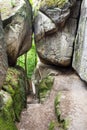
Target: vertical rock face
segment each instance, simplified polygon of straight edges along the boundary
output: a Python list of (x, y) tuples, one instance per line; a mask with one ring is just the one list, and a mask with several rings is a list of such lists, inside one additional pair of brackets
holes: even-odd
[(75, 42), (74, 53), (73, 59), (73, 63), (72, 65), (73, 67), (77, 72), (83, 80), (87, 81), (87, 0), (83, 0), (81, 8), (81, 13), (80, 17), (79, 26)]
[(26, 76), (23, 69), (19, 68), (18, 69), (16, 68), (8, 68), (7, 75), (6, 74), (6, 79), (3, 86), (4, 91), (8, 92), (11, 96), (13, 101), (14, 110), (15, 116), (15, 120), (19, 121), (20, 119), (20, 114), (22, 110), (26, 105), (26, 89), (27, 85), (25, 77), (26, 77)]
[[(35, 19), (35, 36), (37, 51), (40, 58), (44, 63), (49, 64), (57, 65), (62, 66), (69, 66), (71, 62), (73, 47), (73, 42), (74, 42), (77, 25), (77, 20), (79, 12), (80, 4), (80, 3), (78, 0), (77, 2), (73, 1), (71, 2), (73, 3), (65, 2), (64, 5), (60, 8), (57, 4), (55, 8), (55, 6), (51, 6), (45, 5), (40, 7), (40, 10), (37, 15)], [(70, 10), (71, 5), (72, 7)], [(73, 4), (74, 6), (72, 6)]]
[(22, 110), (26, 105), (26, 87), (27, 83), (26, 85), (25, 73), (23, 69), (21, 68), (8, 68), (8, 69), (5, 81), (3, 85), (3, 90), (0, 91), (0, 130), (18, 130), (15, 124), (15, 121), (19, 121), (20, 119), (20, 114)]
[(5, 80), (6, 73), (8, 66), (7, 58), (6, 51), (6, 44), (4, 40), (4, 34), (2, 26), (1, 17), (0, 20), (0, 90), (3, 84), (4, 78)]
[(32, 19), (31, 21), (32, 17), (31, 6), (29, 2), (24, 0), (16, 0), (14, 1), (10, 0), (6, 1), (8, 0), (4, 0), (0, 2), (1, 14), (4, 26), (5, 33), (5, 37), (7, 45), (7, 50), (9, 65), (11, 65), (12, 66), (16, 64), (16, 61), (18, 57), (28, 51), (31, 47), (32, 31)]

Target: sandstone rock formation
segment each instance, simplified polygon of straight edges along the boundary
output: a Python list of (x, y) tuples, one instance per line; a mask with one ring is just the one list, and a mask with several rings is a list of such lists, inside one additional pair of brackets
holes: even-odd
[(79, 24), (77, 35), (75, 41), (74, 54), (73, 59), (73, 63), (72, 65), (73, 67), (77, 72), (83, 80), (87, 81), (87, 3), (86, 5), (87, 1), (85, 0), (83, 0), (81, 7), (81, 12)]
[[(71, 62), (72, 55), (73, 49), (73, 44), (75, 37), (77, 25), (77, 21), (79, 13), (80, 5), (80, 1), (73, 1), (73, 3), (71, 4), (68, 3), (63, 5), (66, 5), (60, 8), (59, 8), (55, 6), (50, 6), (50, 7), (46, 5), (47, 6), (40, 7), (40, 10), (35, 18), (35, 27), (34, 25), (35, 33), (35, 38), (36, 42), (37, 52), (42, 62), (46, 63), (47, 64), (51, 64), (61, 66), (69, 66)], [(70, 13), (70, 8), (73, 4), (73, 8), (71, 8), (71, 12)], [(77, 7), (78, 4), (78, 9)]]
[(0, 18), (0, 90), (1, 90), (3, 83), (3, 82), (5, 78), (8, 66), (7, 58), (6, 49), (6, 42), (4, 40), (4, 34), (2, 25), (1, 16)]
[(15, 0), (15, 3), (12, 3), (12, 0), (4, 0), (0, 2), (1, 14), (4, 26), (5, 33), (5, 37), (7, 45), (7, 51), (9, 63), (9, 65), (15, 65), (16, 63), (17, 58), (21, 55), (28, 51), (29, 50), (31, 46), (32, 30), (32, 20), (31, 22), (32, 17), (31, 6), (29, 2), (24, 0)]
[(7, 75), (6, 74), (6, 79), (3, 86), (3, 90), (0, 91), (0, 130), (17, 130), (15, 123), (15, 121), (19, 121), (20, 119), (20, 114), (22, 110), (26, 105), (26, 84), (25, 75), (23, 69), (15, 68), (17, 69), (13, 68), (8, 68)]

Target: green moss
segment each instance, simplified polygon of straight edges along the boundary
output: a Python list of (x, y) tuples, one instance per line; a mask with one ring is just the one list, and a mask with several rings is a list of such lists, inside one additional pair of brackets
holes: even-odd
[(46, 6), (45, 5), (49, 7), (55, 7), (62, 8), (65, 4), (67, 1), (68, 0), (43, 0), (42, 2), (41, 0), (40, 7)]
[(49, 96), (49, 93), (53, 85), (54, 79), (52, 76), (48, 76), (46, 77), (40, 81), (40, 83), (38, 84), (39, 96), (41, 102), (42, 100), (42, 103), (47, 96), (48, 94)]
[(70, 122), (68, 118), (66, 119), (61, 119), (61, 115), (60, 104), (61, 97), (61, 93), (58, 93), (58, 94), (55, 99), (54, 105), (55, 107), (55, 111), (58, 121), (58, 126), (63, 130), (67, 130), (69, 126)]
[(13, 104), (16, 120), (19, 121), (20, 119), (20, 114), (23, 108), (25, 107), (26, 103), (26, 96), (25, 89), (26, 87), (25, 78), (22, 72), (18, 70), (13, 68), (9, 68), (7, 72), (6, 80), (3, 86), (3, 89), (9, 93), (10, 93), (13, 100)]
[(2, 90), (1, 92), (0, 90), (0, 99), (2, 99), (2, 104), (0, 101), (0, 130), (17, 130), (17, 129), (14, 122), (15, 118), (15, 116), (13, 106), (13, 101), (10, 95), (6, 92)]
[(65, 119), (63, 123), (63, 126), (64, 130), (67, 130), (69, 128), (70, 120), (69, 119)]
[(51, 121), (49, 125), (49, 129), (47, 130), (54, 130), (55, 124), (55, 122)]

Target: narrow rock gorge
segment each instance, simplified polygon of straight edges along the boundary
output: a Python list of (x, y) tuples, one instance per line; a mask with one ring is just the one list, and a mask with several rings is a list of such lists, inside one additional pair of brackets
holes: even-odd
[[(86, 36), (87, 27), (86, 23), (87, 19), (87, 0), (31, 0), (0, 0), (0, 10), (1, 14), (0, 23), (0, 130), (87, 130), (87, 74), (86, 61), (87, 63), (87, 50), (86, 52), (87, 44), (87, 40)], [(37, 60), (36, 58), (37, 66), (35, 62), (35, 69), (31, 78), (28, 77), (27, 72), (27, 67), (29, 67), (27, 61), (27, 53), (31, 48), (33, 44), (36, 46)], [(20, 67), (17, 62), (18, 58), (25, 53), (25, 66)]]

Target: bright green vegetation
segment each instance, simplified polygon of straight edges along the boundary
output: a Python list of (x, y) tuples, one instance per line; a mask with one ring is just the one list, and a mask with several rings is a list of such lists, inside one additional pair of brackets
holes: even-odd
[(63, 130), (67, 130), (69, 126), (70, 122), (69, 119), (61, 119), (61, 114), (60, 107), (61, 93), (58, 93), (57, 97), (56, 97), (54, 105), (55, 107), (55, 111), (58, 121), (58, 127), (62, 128), (60, 129)]
[(42, 7), (46, 5), (46, 6), (51, 7), (55, 7), (62, 8), (68, 0), (42, 0), (40, 6)]
[(11, 94), (9, 94), (6, 92), (2, 90), (0, 92), (0, 130), (17, 130), (17, 129), (14, 122), (15, 118), (15, 116), (13, 106), (13, 101), (10, 95)]
[(47, 130), (54, 130), (55, 124), (55, 122), (51, 121), (49, 125), (49, 129)]
[(32, 6), (33, 4), (33, 0), (29, 0), (31, 4)]
[(14, 68), (9, 68), (7, 72), (6, 81), (4, 82), (3, 89), (11, 95), (13, 102), (13, 106), (16, 120), (19, 121), (20, 119), (20, 114), (23, 108), (25, 107), (26, 103), (26, 91), (25, 93), (26, 85), (25, 76), (21, 70), (18, 70)]
[[(18, 58), (18, 60), (17, 64), (22, 67), (27, 71), (27, 74), (28, 78), (31, 78), (32, 75), (37, 63), (37, 59), (36, 48), (33, 40), (32, 48), (28, 51), (29, 52), (25, 55), (23, 55)], [(25, 60), (25, 58), (26, 58), (26, 59)]]
[(48, 76), (44, 78), (43, 78), (38, 85), (38, 90), (40, 102), (43, 102), (47, 96), (48, 96), (51, 89), (53, 85), (54, 79), (52, 76)]
[(11, 0), (11, 6), (14, 7), (15, 7), (16, 3), (16, 1), (15, 0)]

